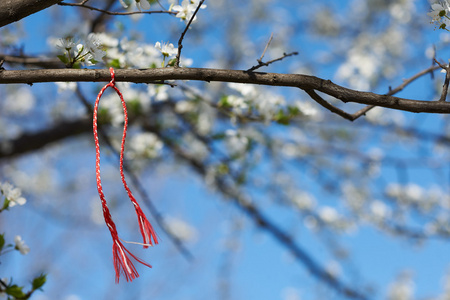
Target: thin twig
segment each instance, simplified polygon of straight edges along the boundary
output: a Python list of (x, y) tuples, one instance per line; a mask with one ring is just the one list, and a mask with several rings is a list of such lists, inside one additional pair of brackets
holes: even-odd
[(446, 66), (442, 64), (438, 61), (435, 58), (434, 60), (439, 66), (441, 68), (446, 71), (445, 82), (444, 80), (443, 88), (439, 102), (445, 102), (447, 97), (450, 80), (450, 65)]
[(328, 102), (318, 95), (315, 91), (310, 89), (311, 90), (305, 90), (306, 93), (314, 100), (319, 104), (330, 111), (348, 120), (353, 121), (359, 116), (356, 117), (334, 106)]
[(58, 5), (63, 6), (67, 6), (80, 7), (100, 12), (104, 13), (104, 14), (121, 16), (139, 14), (146, 14), (165, 13), (174, 15), (177, 14), (176, 12), (159, 10), (161, 11), (145, 11), (125, 12), (115, 12), (101, 9), (83, 4), (83, 2), (81, 3), (68, 3), (60, 2), (62, 3), (58, 3)]
[[(389, 92), (385, 94), (390, 96), (395, 94), (401, 91), (408, 85), (415, 80), (428, 73), (432, 74), (432, 79), (433, 77), (433, 71), (439, 68), (439, 66), (432, 66), (403, 81), (403, 83), (394, 89), (389, 88)], [(361, 116), (366, 114), (367, 112), (376, 107), (377, 106), (371, 105), (369, 105), (352, 115), (355, 116), (355, 120)]]
[(283, 53), (283, 56), (280, 57), (269, 61), (267, 62), (262, 62), (262, 60), (260, 59), (256, 60), (258, 61), (258, 65), (252, 67), (247, 70), (247, 72), (251, 72), (263, 66), (268, 66), (273, 63), (279, 61), (280, 61), (287, 57), (291, 56), (298, 55), (298, 52), (292, 52), (290, 53)]
[(428, 73), (432, 73), (430, 74), (434, 73), (432, 72), (440, 68), (439, 66), (432, 66), (428, 68), (421, 71), (415, 75), (403, 81), (403, 83), (394, 89), (391, 90), (385, 94), (390, 96), (395, 94), (401, 91), (408, 85), (413, 81), (419, 78)]
[(273, 38), (273, 33), (271, 33), (271, 35), (268, 42), (267, 42), (265, 47), (261, 56), (257, 61), (260, 63), (262, 60), (266, 52), (267, 51), (270, 44)]
[(181, 51), (183, 47), (182, 42), (186, 33), (194, 19), (201, 6), (202, 6), (205, 0), (201, 0), (198, 5), (196, 9), (190, 19), (181, 35), (178, 41), (178, 52), (176, 56), (175, 67), (178, 68), (180, 63), (180, 61)]

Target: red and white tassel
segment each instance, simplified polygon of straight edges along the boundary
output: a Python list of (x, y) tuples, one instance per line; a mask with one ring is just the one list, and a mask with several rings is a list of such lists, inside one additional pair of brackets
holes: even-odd
[(149, 245), (158, 244), (157, 236), (155, 231), (146, 217), (127, 185), (124, 175), (123, 166), (125, 141), (126, 137), (128, 122), (128, 118), (126, 106), (123, 96), (119, 90), (115, 85), (115, 76), (113, 68), (110, 67), (111, 81), (102, 88), (98, 95), (94, 106), (93, 121), (93, 129), (96, 152), (96, 173), (97, 187), (102, 205), (104, 218), (113, 239), (113, 257), (116, 276), (116, 283), (119, 283), (120, 274), (122, 272), (127, 281), (131, 281), (139, 276), (138, 272), (130, 259), (128, 255), (140, 263), (151, 268), (151, 266), (131, 253), (122, 243), (119, 237), (115, 224), (112, 219), (103, 191), (101, 183), (100, 168), (100, 150), (98, 134), (98, 108), (100, 99), (106, 89), (109, 87), (113, 88), (119, 96), (123, 105), (124, 117), (124, 127), (123, 131), (120, 155), (120, 164), (119, 166), (121, 178), (128, 195), (135, 208), (143, 241), (144, 248), (148, 248)]

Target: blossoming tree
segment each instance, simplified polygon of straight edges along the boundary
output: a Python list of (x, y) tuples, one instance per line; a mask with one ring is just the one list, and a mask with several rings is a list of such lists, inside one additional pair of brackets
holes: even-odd
[[(294, 299), (335, 298), (404, 300), (420, 298), (447, 299), (450, 295), (450, 277), (447, 273), (450, 229), (448, 103), (447, 96), (450, 81), (448, 57), (450, 3), (413, 0), (304, 1), (170, 0), (9, 0), (0, 2), (0, 201), (0, 293), (10, 298), (31, 298), (41, 288), (49, 298), (146, 298)], [(129, 197), (139, 222), (124, 203)]]

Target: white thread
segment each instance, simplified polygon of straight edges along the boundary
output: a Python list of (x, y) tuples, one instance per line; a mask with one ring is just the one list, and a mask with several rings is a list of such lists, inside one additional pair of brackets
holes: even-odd
[(151, 244), (147, 244), (136, 242), (126, 241), (122, 239), (120, 237), (118, 238), (122, 241), (120, 242), (131, 244), (135, 244), (145, 246), (149, 246), (153, 247), (153, 245)]

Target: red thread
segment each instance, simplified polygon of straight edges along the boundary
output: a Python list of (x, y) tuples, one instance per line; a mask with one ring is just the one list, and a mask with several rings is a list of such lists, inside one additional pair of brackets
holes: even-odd
[(105, 222), (109, 229), (113, 240), (113, 257), (116, 276), (116, 283), (119, 282), (120, 273), (123, 273), (127, 281), (131, 281), (140, 276), (127, 254), (140, 263), (151, 268), (151, 266), (131, 253), (130, 251), (126, 249), (120, 240), (118, 234), (115, 224), (112, 219), (103, 191), (101, 183), (100, 168), (100, 149), (97, 129), (98, 115), (98, 108), (100, 99), (104, 92), (108, 87), (112, 87), (120, 97), (122, 103), (124, 114), (124, 127), (123, 131), (120, 155), (120, 166), (119, 166), (121, 178), (128, 195), (135, 208), (144, 245), (144, 248), (148, 248), (148, 245), (158, 244), (156, 233), (134, 197), (125, 180), (123, 168), (125, 142), (128, 123), (128, 118), (126, 106), (123, 96), (119, 90), (115, 85), (115, 74), (112, 66), (110, 69), (111, 81), (102, 88), (98, 95), (94, 106), (93, 121), (93, 131), (96, 150), (96, 179), (98, 192), (101, 200)]

